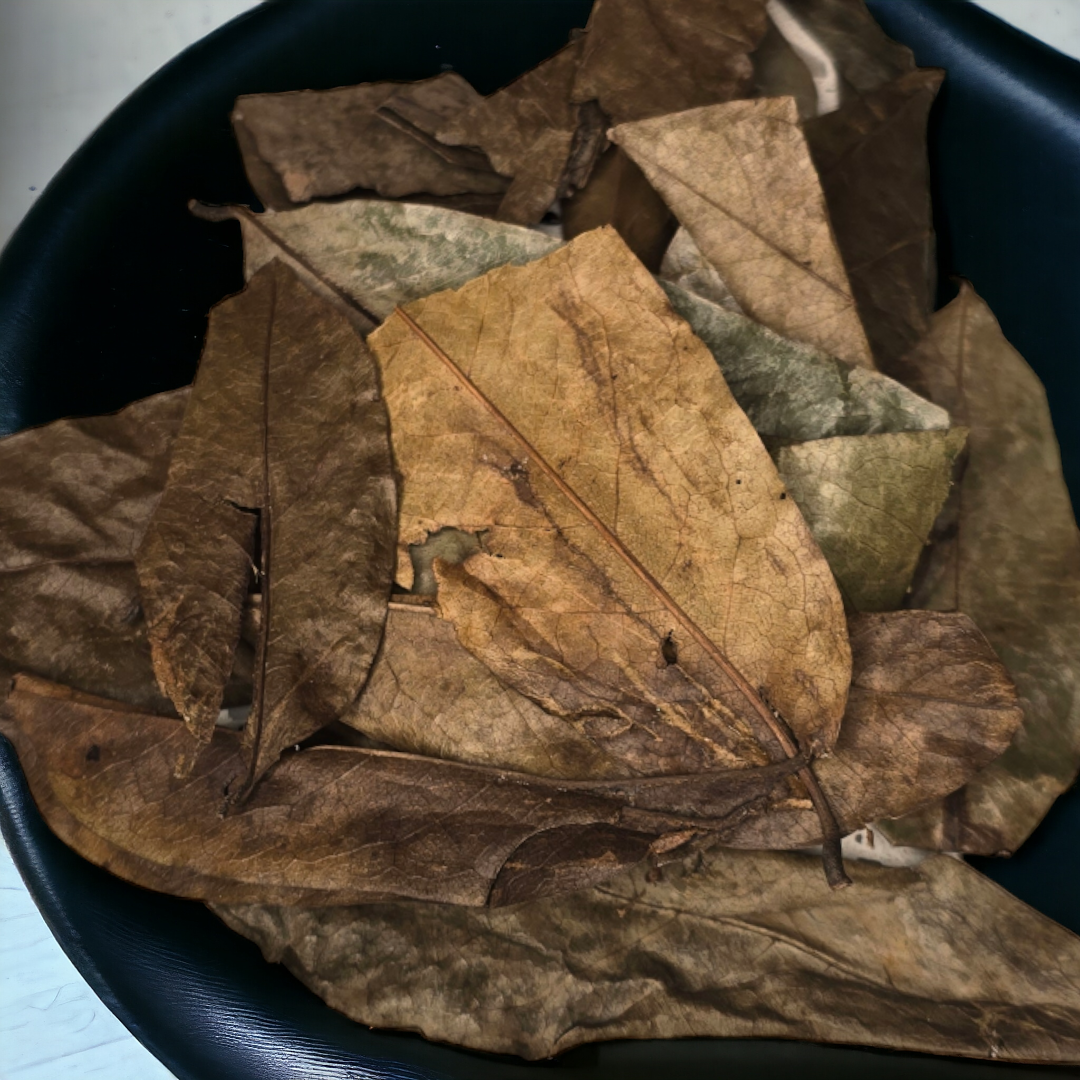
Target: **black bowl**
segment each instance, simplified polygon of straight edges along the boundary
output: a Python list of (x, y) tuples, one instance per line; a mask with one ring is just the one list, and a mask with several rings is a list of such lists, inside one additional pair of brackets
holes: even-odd
[[(46, 190), (0, 257), (0, 433), (70, 415), (100, 413), (192, 379), (211, 304), (242, 286), (240, 241), (236, 225), (211, 225), (190, 217), (185, 204), (193, 196), (212, 202), (253, 201), (227, 120), (237, 94), (425, 77), (451, 66), (487, 93), (550, 54), (587, 18), (590, 0), (281, 0), (256, 8), (182, 54), (131, 96), (84, 145)], [(723, 1075), (863, 1077), (1037, 1076), (1060, 1071), (778, 1041), (618, 1042), (576, 1049), (552, 1062), (532, 1064), (435, 1045), (413, 1035), (372, 1031), (331, 1010), (198, 904), (138, 889), (88, 864), (54, 838), (38, 815), (10, 744), (0, 739), (0, 824), (27, 885), (61, 945), (104, 1002), (181, 1079), (523, 1078), (549, 1071), (568, 1077), (652, 1077), (673, 1069), (685, 1080)], [(934, 113), (931, 135), (943, 297), (948, 299), (952, 274), (970, 278), (1048, 387), (1071, 491), (1080, 491), (1080, 430), (1072, 420), (1080, 403), (1080, 306), (1075, 300), (1080, 254), (1080, 66), (968, 4), (946, 0), (868, 0), (888, 32), (913, 47), (920, 63), (945, 67), (950, 73)], [(1080, 793), (1065, 795), (1022, 852), (1009, 861), (972, 860), (1015, 894), (1074, 930), (1080, 930)]]

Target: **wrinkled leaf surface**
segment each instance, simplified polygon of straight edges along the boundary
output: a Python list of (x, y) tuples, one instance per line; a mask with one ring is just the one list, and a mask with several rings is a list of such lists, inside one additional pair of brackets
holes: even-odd
[(345, 193), (357, 188), (372, 188), (384, 197), (397, 197), (417, 192), (445, 195), (464, 193), (502, 193), (508, 182), (488, 166), (473, 167), (449, 160), (434, 139), (419, 138), (377, 114), (385, 106), (398, 104), (397, 115), (407, 114), (410, 104), (445, 120), (482, 99), (463, 78), (450, 71), (434, 78), (411, 84), (384, 82), (328, 90), (251, 95), (238, 97), (232, 119), (250, 181), (265, 206), (281, 210), (315, 198)]
[(420, 1030), (427, 1038), (537, 1059), (597, 1040), (704, 1036), (801, 1039), (1003, 1060), (1074, 1063), (1080, 1059), (1080, 939), (1032, 910), (962, 863), (939, 855), (910, 870), (852, 864), (855, 887), (838, 893), (822, 891), (813, 862), (798, 854), (744, 853), (715, 849), (657, 876), (643, 867), (588, 891), (493, 911), (422, 904), (377, 904), (361, 908), (215, 907), (229, 925), (257, 942), (269, 960), (280, 961), (331, 1005), (364, 1024)]
[(7, 694), (7, 679), (17, 671), (29, 671), (92, 692), (105, 693), (152, 711), (172, 712), (154, 677), (132, 558), (164, 485), (169, 449), (179, 427), (188, 396), (187, 388), (147, 398), (111, 415), (59, 421), (0, 439), (0, 610), (0, 699)]

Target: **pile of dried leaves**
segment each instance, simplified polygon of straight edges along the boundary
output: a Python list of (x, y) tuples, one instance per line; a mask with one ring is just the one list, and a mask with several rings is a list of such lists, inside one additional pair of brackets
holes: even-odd
[(1030, 1061), (1080, 1061), (1080, 941), (950, 857), (901, 852), (903, 865), (842, 864), (840, 838), (881, 820), (877, 835), (929, 851), (1011, 853), (1029, 834), (1080, 763), (1080, 546), (1042, 388), (971, 287), (933, 315), (933, 247), (924, 138), (927, 112), (942, 78), (883, 35), (856, 0), (597, 0), (588, 28), (538, 68), (485, 99), (452, 71), (427, 81), (240, 98), (233, 119), (249, 175), (267, 210), (195, 207), (243, 227), (248, 287), (214, 308), (195, 385), (134, 403), (117, 415), (59, 422), (0, 442), (1, 671), (14, 679), (0, 719), (52, 829), (86, 857), (136, 883), (204, 901), (349, 1016), (478, 1048), (541, 1057), (594, 1038), (706, 1035), (783, 1036)]

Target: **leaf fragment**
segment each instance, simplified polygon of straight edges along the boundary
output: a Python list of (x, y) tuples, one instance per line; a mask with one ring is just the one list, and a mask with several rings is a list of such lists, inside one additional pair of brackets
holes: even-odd
[(595, 99), (616, 124), (633, 121), (745, 96), (749, 92), (752, 69), (747, 54), (754, 50), (767, 28), (764, 0), (729, 0), (721, 5), (705, 0), (597, 0), (591, 11), (572, 99), (582, 103)]
[(953, 465), (965, 442), (966, 430), (954, 428), (948, 431), (907, 432), (831, 438), (781, 447), (775, 454), (777, 468), (832, 569), (844, 599), (858, 611), (889, 611), (902, 606), (933, 524), (949, 493)]
[(268, 960), (280, 962), (335, 1008), (364, 1024), (420, 1030), (426, 1037), (482, 1050), (540, 1059), (581, 1044), (619, 1038), (778, 1037), (1027, 1062), (1076, 1063), (1080, 1057), (1080, 939), (1018, 901), (970, 868), (948, 857), (932, 857), (913, 869), (852, 864), (855, 889), (823, 893), (811, 860), (796, 854), (738, 852), (715, 848), (655, 874), (642, 867), (586, 891), (490, 911), (426, 904), (384, 904), (335, 908), (214, 906), (227, 925), (258, 942)]
[(446, 159), (449, 153), (432, 139), (410, 133), (399, 124), (378, 115), (383, 107), (408, 117), (410, 104), (445, 121), (482, 99), (465, 80), (451, 71), (410, 85), (383, 81), (329, 90), (250, 95), (238, 97), (232, 118), (249, 178), (264, 205), (276, 210), (360, 188), (373, 189), (386, 198), (422, 192), (440, 195), (505, 192), (508, 183), (477, 155), (471, 165)]
[(90, 692), (109, 692), (122, 700), (156, 712), (172, 712), (154, 677), (132, 558), (163, 487), (170, 447), (181, 420), (189, 392), (186, 388), (142, 399), (112, 415), (62, 420), (0, 439), (0, 607), (7, 615), (0, 623), (0, 699), (6, 696), (10, 675), (27, 670)]
[(705, 258), (687, 230), (680, 226), (676, 231), (664, 253), (658, 276), (662, 280), (678, 286), (721, 307), (742, 315), (742, 309), (717, 271)]
[(587, 183), (562, 204), (564, 238), (569, 239), (605, 225), (613, 226), (627, 245), (649, 270), (657, 271), (677, 225), (673, 215), (637, 165), (618, 146), (610, 146), (599, 159)]
[(887, 370), (925, 335), (933, 305), (936, 282), (935, 248), (926, 139), (927, 116), (945, 73), (939, 69), (919, 68), (851, 100), (834, 112), (805, 123), (804, 132), (821, 184), (833, 228), (867, 337), (879, 366)]
[(581, 112), (587, 107), (569, 101), (581, 51), (581, 43), (577, 40), (508, 85), (454, 116), (436, 132), (442, 143), (479, 147), (486, 153), (496, 171), (513, 179), (498, 212), (499, 219), (525, 225), (538, 223), (557, 198), (570, 193), (571, 185), (567, 173), (574, 144), (578, 142), (578, 167), (574, 178), (579, 184), (588, 174), (605, 141), (601, 125), (582, 123)]
[(254, 709), (244, 734), (254, 782), (282, 751), (338, 717), (362, 686), (381, 635), (392, 578), (395, 496), (386, 417), (373, 360), (345, 318), (314, 295), (280, 262), (263, 267), (242, 293), (221, 303), (212, 313), (203, 357), (171, 458), (167, 482), (136, 557), (156, 676), (187, 724), (197, 750), (212, 734), (240, 635), (245, 596), (255, 584), (262, 597), (263, 621), (254, 675)]
[(609, 135), (639, 166), (682, 223), (748, 315), (784, 335), (804, 341), (851, 363), (873, 368), (873, 360), (835, 240), (821, 187), (791, 98), (766, 98), (704, 107), (615, 127)]
[(1004, 337), (990, 309), (967, 282), (956, 299), (933, 316), (930, 332), (896, 372), (924, 390), (969, 429), (967, 465), (937, 526), (911, 600), (913, 606), (966, 613), (982, 628), (1016, 682), (1026, 719), (1009, 749), (962, 790), (924, 813), (887, 827), (904, 844), (985, 854), (1011, 853), (1028, 837), (1058, 795), (1072, 783), (1080, 766), (1080, 537), (1064, 480), (1044, 388), (1033, 371)]

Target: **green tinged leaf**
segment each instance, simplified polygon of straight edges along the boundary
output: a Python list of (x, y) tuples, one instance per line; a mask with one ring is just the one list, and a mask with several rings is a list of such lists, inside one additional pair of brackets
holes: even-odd
[(935, 519), (948, 495), (953, 464), (967, 438), (964, 428), (945, 431), (904, 432), (823, 439), (782, 447), (775, 453), (777, 467), (833, 571), (845, 600), (858, 611), (889, 611), (901, 607)]
[(660, 281), (673, 306), (712, 351), (735, 398), (765, 440), (802, 441), (845, 435), (860, 435), (888, 432), (947, 429), (949, 414), (887, 376), (834, 358), (808, 345), (782, 337), (765, 326), (667, 282)]

